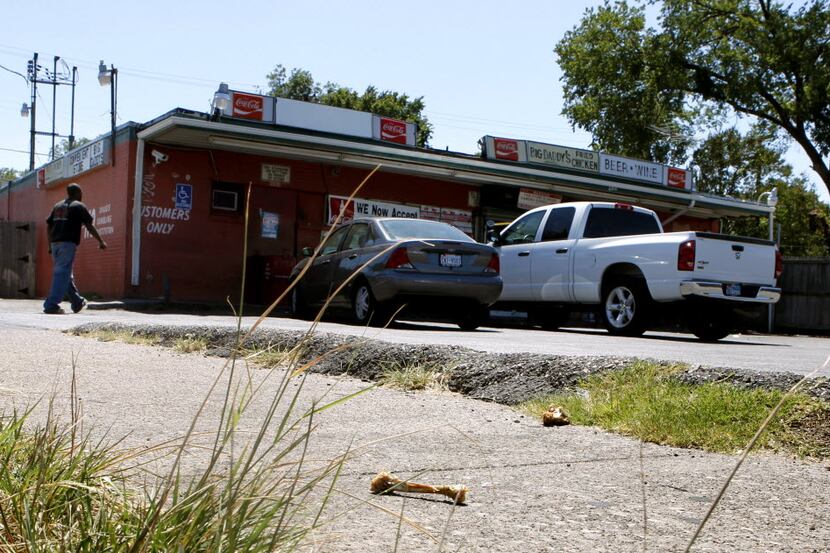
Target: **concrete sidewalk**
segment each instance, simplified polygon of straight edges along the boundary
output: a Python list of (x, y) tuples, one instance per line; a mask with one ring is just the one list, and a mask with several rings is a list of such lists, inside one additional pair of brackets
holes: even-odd
[[(360, 451), (347, 465), (327, 515), (334, 522), (315, 535), (317, 551), (392, 551), (397, 525), (395, 518), (365, 501), (397, 514), (404, 500), (405, 516), (423, 526), (429, 535), (405, 526), (398, 551), (436, 551), (446, 527), (444, 550), (493, 552), (590, 551), (642, 551), (644, 536), (647, 551), (682, 551), (734, 463), (735, 457), (649, 445), (642, 446), (644, 480), (641, 476), (640, 442), (586, 427), (546, 428), (507, 407), (440, 393), (403, 393), (379, 387), (321, 414), (309, 458), (326, 460), (344, 452), (350, 443)], [(224, 360), (151, 347), (101, 342), (47, 330), (5, 328), (0, 343), (0, 396), (4, 408), (29, 405), (55, 391), (58, 410), (67, 410), (72, 354), (77, 356), (78, 386), (84, 407), (86, 429), (115, 438), (127, 435), (124, 446), (142, 447), (182, 434)], [(734, 481), (694, 551), (825, 551), (830, 549), (830, 472), (822, 464), (796, 461), (777, 455), (753, 454)], [(424, 472), (417, 480), (432, 483), (461, 483), (470, 487), (469, 505), (456, 508), (435, 497), (372, 496), (368, 492), (369, 480), (382, 469), (407, 477)], [(366, 382), (309, 374), (302, 397), (304, 407), (316, 398), (332, 399), (367, 387)], [(242, 431), (257, 429), (267, 402), (257, 401), (243, 422)], [(203, 429), (209, 429), (219, 416), (221, 397), (209, 400)], [(275, 377), (263, 384), (263, 399), (274, 393)], [(201, 462), (198, 453), (186, 458), (192, 468)], [(267, 373), (256, 369), (254, 379), (261, 382)], [(645, 533), (643, 522), (643, 492), (647, 517)]]

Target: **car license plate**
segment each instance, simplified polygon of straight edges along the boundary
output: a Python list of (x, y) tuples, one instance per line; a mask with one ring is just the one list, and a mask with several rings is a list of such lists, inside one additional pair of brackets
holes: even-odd
[(741, 284), (727, 284), (725, 288), (725, 295), (730, 296), (741, 296)]
[(460, 267), (462, 264), (462, 259), (461, 255), (455, 254), (441, 254), (439, 260), (440, 266), (445, 267)]

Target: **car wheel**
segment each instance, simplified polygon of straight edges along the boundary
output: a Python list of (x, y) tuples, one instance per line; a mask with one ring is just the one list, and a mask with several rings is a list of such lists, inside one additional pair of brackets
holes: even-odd
[(361, 281), (356, 284), (352, 296), (352, 315), (356, 323), (361, 325), (384, 326), (389, 322), (387, 316), (385, 316), (385, 310), (381, 309), (373, 294), (367, 281)]
[(601, 314), (604, 324), (610, 334), (625, 336), (639, 336), (645, 331), (648, 306), (648, 297), (643, 285), (638, 281), (631, 279), (621, 279), (612, 282), (603, 288)]
[(456, 323), (462, 331), (473, 331), (486, 322), (489, 318), (489, 307), (476, 306), (470, 311), (463, 314), (456, 319)]
[(295, 286), (292, 291), (291, 300), (291, 307), (293, 315), (298, 318), (304, 320), (309, 320), (313, 318), (311, 311), (303, 296), (302, 292), (298, 286)]

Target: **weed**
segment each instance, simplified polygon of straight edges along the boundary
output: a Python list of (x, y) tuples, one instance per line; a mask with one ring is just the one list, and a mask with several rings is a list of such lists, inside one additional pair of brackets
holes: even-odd
[(202, 352), (207, 349), (208, 343), (205, 338), (197, 337), (182, 337), (176, 339), (173, 344), (173, 349), (181, 353), (191, 353)]
[(129, 330), (117, 330), (99, 329), (89, 333), (88, 336), (104, 342), (114, 341), (118, 341), (130, 344), (143, 345), (157, 345), (162, 341), (160, 337), (142, 334), (138, 334)]
[[(536, 399), (521, 404), (520, 408), (533, 414), (539, 414), (552, 403), (562, 405), (575, 424), (596, 426), (658, 444), (694, 448), (726, 453), (733, 453), (745, 447), (772, 409), (783, 398), (784, 392), (759, 389), (744, 389), (723, 383), (709, 383), (697, 385), (682, 383), (672, 377), (681, 367), (666, 367), (643, 361), (632, 364), (622, 370), (591, 376), (580, 383), (581, 393), (559, 394)], [(820, 454), (822, 449), (808, 433), (794, 431), (808, 413), (826, 413), (829, 407), (804, 395), (794, 395), (786, 400), (779, 417), (772, 422), (758, 444), (762, 448), (786, 451), (800, 455)]]
[(393, 362), (383, 367), (380, 381), (382, 385), (401, 390), (423, 390), (427, 389), (444, 391), (448, 390), (447, 383), (449, 371), (443, 371), (434, 365), (412, 364)]

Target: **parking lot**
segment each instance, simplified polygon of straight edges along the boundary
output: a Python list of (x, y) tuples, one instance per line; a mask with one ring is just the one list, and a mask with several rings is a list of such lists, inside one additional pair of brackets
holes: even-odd
[[(553, 332), (524, 328), (500, 327), (484, 327), (472, 332), (461, 332), (455, 325), (403, 322), (386, 329), (366, 328), (333, 321), (320, 323), (319, 331), (339, 334), (362, 335), (394, 343), (450, 345), (497, 353), (532, 353), (566, 355), (626, 356), (683, 362), (695, 365), (730, 367), (763, 371), (783, 371), (807, 375), (821, 365), (830, 355), (830, 338), (801, 336), (735, 334), (717, 343), (702, 343), (690, 334), (662, 332), (648, 332), (642, 338), (614, 337), (599, 329), (568, 328)], [(52, 316), (42, 315), (40, 300), (0, 300), (0, 327), (21, 328), (66, 329), (85, 323), (110, 321), (131, 324), (206, 325), (235, 326), (236, 320), (230, 315), (208, 314), (202, 315), (127, 311), (119, 309), (87, 310), (81, 313)], [(268, 328), (299, 330), (308, 328), (309, 323), (285, 317), (269, 317), (263, 324)], [(255, 321), (255, 317), (246, 317), (242, 324), (249, 325)]]

